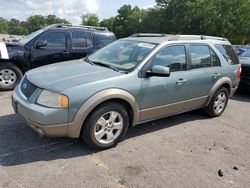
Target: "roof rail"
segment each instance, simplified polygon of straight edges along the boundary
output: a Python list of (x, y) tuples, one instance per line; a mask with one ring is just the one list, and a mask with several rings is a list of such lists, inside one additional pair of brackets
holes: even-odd
[(212, 40), (229, 41), (225, 38), (221, 37), (208, 36), (200, 35), (175, 35), (159, 33), (136, 33), (130, 36), (131, 37), (168, 37), (167, 41), (187, 40), (208, 40), (208, 39)]
[(136, 33), (130, 36), (128, 37), (166, 37), (171, 36), (171, 35), (160, 33)]
[(105, 27), (97, 27), (93, 26), (81, 25), (64, 24), (53, 24), (46, 27), (49, 28), (60, 28), (75, 27), (90, 29), (99, 30), (105, 31), (107, 31), (109, 30)]
[(169, 40), (210, 40), (208, 39), (213, 40), (228, 41), (226, 38), (218, 37), (211, 36), (197, 35), (174, 35), (172, 36), (171, 36)]

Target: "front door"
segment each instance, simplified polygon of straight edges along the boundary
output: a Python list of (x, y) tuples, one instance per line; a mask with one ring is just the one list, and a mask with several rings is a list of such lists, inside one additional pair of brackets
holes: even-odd
[(150, 62), (152, 66), (156, 65), (160, 65), (165, 66), (170, 68), (170, 77), (150, 77), (142, 79), (142, 87), (140, 95), (140, 99), (139, 104), (141, 108), (140, 121), (144, 121), (150, 119), (168, 115), (169, 114), (173, 114), (182, 111), (182, 102), (188, 100), (189, 96), (187, 95), (189, 78), (189, 74), (187, 70), (187, 59), (185, 45), (172, 45), (166, 47), (162, 49), (154, 56)]
[[(68, 60), (67, 59), (67, 55), (68, 55), (66, 47), (66, 33), (64, 32), (48, 32), (39, 37), (32, 48), (31, 56), (32, 68), (37, 67), (49, 64), (64, 61)], [(40, 42), (44, 42), (47, 44), (41, 47), (37, 47), (36, 45), (40, 40)]]

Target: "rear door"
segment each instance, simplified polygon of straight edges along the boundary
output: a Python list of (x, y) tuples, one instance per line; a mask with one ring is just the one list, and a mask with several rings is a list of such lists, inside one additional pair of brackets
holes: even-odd
[(206, 98), (214, 85), (221, 77), (222, 72), (221, 71), (221, 66), (219, 58), (209, 45), (205, 44), (189, 44), (188, 47), (190, 62), (189, 72), (190, 74), (190, 79), (188, 84), (188, 88), (189, 88), (188, 94), (193, 101), (193, 107), (197, 106), (202, 105), (205, 103)]
[[(57, 62), (60, 62), (65, 60), (66, 46), (67, 36), (65, 31), (49, 31), (40, 36), (35, 42), (32, 48), (31, 49), (31, 56), (32, 68), (37, 67)], [(39, 41), (44, 41), (48, 44), (39, 48), (35, 46)]]
[(72, 30), (70, 33), (69, 47), (69, 51), (71, 59), (78, 59), (83, 58), (92, 53), (96, 50), (95, 49), (93, 41), (93, 36), (91, 32), (81, 29), (77, 29), (79, 30)]

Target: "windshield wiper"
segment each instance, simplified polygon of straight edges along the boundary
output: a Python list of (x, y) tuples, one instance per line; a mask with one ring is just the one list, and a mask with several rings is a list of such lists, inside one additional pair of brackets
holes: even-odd
[(119, 69), (118, 69), (111, 65), (103, 63), (99, 61), (90, 61), (93, 63), (97, 65), (98, 65), (110, 68), (118, 72), (119, 72)]
[(90, 60), (87, 56), (84, 60), (89, 63), (93, 65), (93, 64), (101, 66), (110, 68), (116, 71), (117, 72), (121, 71), (120, 70), (111, 65), (103, 63), (100, 61), (94, 61)]
[[(94, 64), (93, 62), (89, 60), (88, 56), (84, 58), (84, 61), (90, 63), (91, 65), (95, 65)], [(81, 60), (83, 60), (82, 58)]]

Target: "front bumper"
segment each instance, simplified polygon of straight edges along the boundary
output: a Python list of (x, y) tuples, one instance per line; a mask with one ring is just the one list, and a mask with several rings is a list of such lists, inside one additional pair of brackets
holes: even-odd
[(49, 108), (38, 105), (34, 103), (31, 103), (23, 97), (22, 97), (20, 89), (19, 91), (19, 86), (17, 86), (12, 95), (12, 105), (15, 112), (16, 113), (20, 114), (30, 127), (40, 134), (41, 135), (55, 137), (62, 137), (67, 136), (68, 128), (68, 110), (66, 109), (59, 109)]

